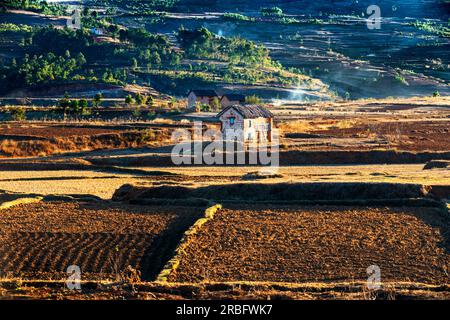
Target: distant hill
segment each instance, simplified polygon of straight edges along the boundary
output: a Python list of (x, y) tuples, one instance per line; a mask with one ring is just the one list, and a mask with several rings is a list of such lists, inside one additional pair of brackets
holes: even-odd
[[(178, 5), (173, 9), (178, 10), (182, 7), (183, 10), (189, 7), (190, 11), (200, 11), (204, 10), (217, 11), (226, 11), (237, 12), (242, 11), (246, 12), (257, 11), (262, 7), (266, 7), (277, 6), (284, 10), (286, 14), (307, 15), (316, 16), (320, 14), (337, 14), (360, 15), (366, 12), (367, 7), (374, 4), (374, 0), (361, 0), (357, 1), (351, 0), (333, 0), (321, 1), (299, 0), (257, 0), (259, 1), (249, 0), (219, 1), (214, 0), (180, 0)], [(412, 17), (416, 18), (425, 17), (433, 17), (450, 18), (450, 0), (384, 0), (376, 4), (380, 6), (382, 12), (382, 16), (391, 17)]]

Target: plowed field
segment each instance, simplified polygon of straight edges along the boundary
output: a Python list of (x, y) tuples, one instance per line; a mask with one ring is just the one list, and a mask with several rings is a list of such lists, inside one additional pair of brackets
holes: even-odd
[(294, 282), (349, 281), (357, 280), (364, 281), (368, 278), (367, 270), (368, 266), (376, 265), (381, 268), (381, 281), (405, 281), (443, 284), (450, 282), (449, 274), (450, 268), (449, 219), (444, 212), (431, 208), (382, 208), (317, 206), (311, 207), (289, 206), (272, 206), (268, 207), (249, 205), (248, 206), (230, 207), (218, 212), (214, 219), (205, 224), (188, 249), (177, 272), (172, 275), (172, 281), (186, 282), (213, 281), (261, 281)]
[(160, 270), (163, 264), (178, 242), (182, 234), (202, 213), (202, 209), (179, 207), (160, 207), (148, 206), (144, 207), (103, 203), (52, 202), (24, 205), (1, 211), (0, 216), (0, 271), (3, 277), (19, 276), (23, 278), (61, 279), (67, 277), (66, 271), (68, 266), (75, 265), (81, 267), (82, 279), (107, 279), (120, 277), (129, 265), (142, 273), (143, 279), (152, 280)]

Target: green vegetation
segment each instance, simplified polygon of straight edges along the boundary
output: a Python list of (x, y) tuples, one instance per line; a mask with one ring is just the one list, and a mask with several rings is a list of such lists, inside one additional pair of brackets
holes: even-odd
[[(241, 21), (248, 22), (254, 22), (261, 23), (265, 22), (270, 21), (270, 23), (275, 23), (285, 25), (290, 25), (295, 24), (299, 25), (306, 24), (310, 24), (323, 25), (326, 21), (321, 19), (313, 18), (300, 19), (285, 16), (281, 8), (275, 7), (271, 7), (269, 8), (263, 8), (260, 10), (261, 16), (265, 19), (250, 17), (242, 14), (234, 13), (225, 13), (222, 18), (227, 21), (233, 21), (237, 22)], [(331, 19), (327, 19), (327, 23), (338, 24), (343, 24), (343, 22), (337, 20)]]
[(26, 120), (26, 112), (24, 108), (22, 107), (16, 107), (9, 110), (12, 120), (15, 121), (22, 121)]
[[(3, 63), (0, 67), (0, 93), (4, 94), (14, 89), (37, 86), (52, 83), (102, 83), (114, 85), (137, 84), (151, 86), (160, 91), (171, 94), (184, 94), (185, 88), (215, 83), (263, 84), (298, 85), (307, 80), (300, 70), (292, 69), (287, 70), (279, 63), (270, 58), (268, 49), (251, 41), (237, 37), (227, 38), (218, 36), (205, 28), (190, 30), (181, 28), (177, 35), (177, 43), (171, 42), (167, 36), (147, 32), (144, 28), (126, 28), (113, 22), (107, 14), (90, 9), (82, 10), (83, 28), (76, 30), (65, 28), (0, 25), (0, 30), (25, 31), (20, 42), (22, 57), (3, 59)], [(99, 106), (101, 99), (93, 101), (93, 106)], [(148, 102), (138, 99), (138, 104), (143, 105)], [(246, 18), (232, 15), (236, 19)], [(103, 36), (98, 38), (97, 30)]]
[(88, 101), (85, 99), (79, 99), (81, 100), (74, 99), (70, 99), (68, 95), (66, 94), (63, 99), (60, 100), (58, 106), (59, 104), (59, 110), (57, 110), (65, 115), (63, 116), (69, 115), (67, 114), (78, 116), (86, 116), (91, 114), (91, 110), (90, 110)]
[(394, 78), (396, 81), (400, 83), (405, 85), (409, 85), (409, 84), (406, 80), (404, 76), (400, 74), (396, 74)]
[(92, 102), (93, 103), (93, 107), (100, 107), (101, 101), (102, 103), (103, 95), (101, 93), (97, 93), (94, 98)]
[(225, 13), (223, 16), (223, 17), (225, 20), (236, 21), (255, 21), (255, 19), (241, 14), (233, 13)]
[(115, 7), (119, 7), (133, 13), (146, 13), (151, 12), (156, 10), (161, 11), (167, 10), (171, 8), (180, 1), (178, 0), (144, 0), (146, 1), (138, 0), (94, 0), (92, 4), (96, 6)]
[(442, 37), (450, 37), (450, 28), (445, 26), (441, 24), (434, 23), (427, 21), (420, 21), (418, 20), (413, 23), (411, 23), (411, 25), (420, 30), (422, 30), (426, 32), (432, 33)]
[(43, 14), (48, 15), (60, 16), (66, 14), (66, 8), (64, 5), (60, 5), (55, 3), (49, 3), (43, 0), (3, 0), (2, 3), (3, 6), (10, 9), (23, 9)]
[(28, 25), (19, 24), (5, 23), (0, 23), (0, 32), (26, 32), (28, 33), (33, 31), (33, 27), (32, 27)]
[(108, 28), (112, 23), (112, 19), (108, 17), (101, 17), (100, 19), (98, 11), (93, 10), (89, 10), (89, 8), (85, 7), (81, 13), (81, 23), (84, 29), (85, 28)]
[(7, 61), (0, 68), (0, 92), (6, 92), (12, 89), (47, 83), (51, 81), (72, 81), (101, 82), (111, 84), (122, 84), (133, 81), (137, 78), (129, 71), (143, 67), (147, 69), (167, 67), (175, 70), (180, 63), (181, 55), (173, 50), (167, 38), (163, 36), (151, 34), (142, 29), (115, 29), (121, 43), (101, 42), (96, 42), (89, 29), (74, 30), (66, 28), (58, 29), (51, 27), (33, 29), (30, 36), (23, 41), (24, 45), (25, 55), (22, 59), (14, 59)]
[(261, 97), (259, 97), (255, 95), (250, 95), (252, 96), (246, 96), (245, 99), (245, 103), (248, 104), (260, 104), (262, 102), (260, 98)]
[[(202, 60), (204, 63), (189, 67), (196, 71), (193, 76), (200, 80), (209, 82), (220, 81), (235, 83), (251, 84), (272, 82), (287, 85), (299, 85), (301, 73), (297, 69), (285, 70), (280, 63), (272, 60), (269, 55), (269, 50), (261, 45), (257, 45), (251, 41), (237, 37), (227, 38), (223, 37), (219, 37), (205, 28), (201, 28), (196, 30), (189, 30), (181, 28), (178, 34), (178, 40), (187, 58)], [(183, 76), (179, 72), (178, 76)]]
[(134, 118), (138, 119), (140, 118), (142, 114), (140, 106), (138, 106), (134, 108), (132, 114)]
[(143, 105), (145, 101), (144, 95), (143, 97), (140, 93), (138, 93), (135, 98), (136, 104), (139, 105)]
[(261, 10), (260, 11), (263, 16), (271, 16), (280, 17), (284, 15), (282, 9), (278, 7), (264, 7), (266, 8), (261, 8)]
[(221, 104), (219, 98), (215, 97), (211, 102), (210, 106), (211, 106), (212, 111), (219, 111), (221, 108)]
[(54, 80), (66, 80), (71, 79), (75, 72), (81, 68), (86, 62), (86, 61), (82, 53), (80, 53), (74, 58), (71, 57), (69, 52), (63, 56), (57, 56), (50, 52), (45, 55), (33, 56), (26, 55), (19, 64), (13, 62), (4, 75), (6, 80), (5, 82), (12, 88), (19, 87), (23, 85), (30, 86), (43, 83), (47, 83)]
[(129, 105), (134, 104), (135, 102), (135, 101), (131, 95), (130, 94), (126, 96), (125, 99), (125, 103)]
[(192, 58), (207, 59), (212, 59), (244, 65), (257, 65), (266, 66), (271, 65), (272, 61), (269, 57), (269, 52), (265, 47), (257, 45), (251, 41), (240, 38), (230, 38), (218, 37), (205, 28), (201, 28), (197, 30), (192, 30), (180, 29), (178, 35), (178, 39), (182, 47), (185, 51), (188, 57)]
[(74, 30), (66, 28), (62, 29), (58, 29), (51, 27), (47, 27), (45, 28), (40, 28), (35, 31), (32, 36), (32, 47), (29, 48), (31, 53), (39, 54), (51, 52), (61, 55), (63, 54), (68, 50), (71, 52), (79, 52), (86, 51), (88, 47), (92, 46), (95, 43), (87, 30)]

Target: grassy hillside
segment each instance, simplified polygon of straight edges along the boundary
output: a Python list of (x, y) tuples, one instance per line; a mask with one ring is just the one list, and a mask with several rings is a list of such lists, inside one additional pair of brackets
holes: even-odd
[[(449, 94), (450, 62), (447, 52), (450, 48), (449, 5), (439, 1), (386, 1), (380, 4), (383, 19), (380, 30), (367, 30), (367, 7), (370, 1), (260, 1), (256, 3), (246, 0), (227, 2), (200, 0), (145, 1), (95, 0), (85, 1), (81, 19), (83, 29), (76, 32), (62, 31), (47, 31), (47, 39), (40, 27), (51, 25), (65, 26), (66, 20), (60, 16), (66, 14), (64, 5), (49, 5), (37, 0), (26, 1), (8, 0), (4, 6), (11, 8), (24, 8), (36, 14), (2, 13), (4, 23), (0, 24), (0, 72), (1, 94), (15, 94), (14, 91), (53, 84), (79, 83), (89, 85), (98, 83), (121, 86), (138, 85), (181, 97), (190, 89), (196, 87), (208, 87), (220, 90), (237, 90), (259, 95), (269, 99), (293, 99), (342, 97), (346, 99), (377, 97)], [(179, 30), (186, 30), (195, 36), (186, 41), (179, 34)], [(51, 40), (50, 34), (55, 36), (64, 46)], [(195, 38), (196, 32), (198, 37), (206, 37), (206, 43)], [(101, 36), (95, 34), (93, 27), (101, 30)], [(77, 57), (84, 64), (72, 64)], [(47, 15), (55, 15), (59, 17), (50, 19)]]

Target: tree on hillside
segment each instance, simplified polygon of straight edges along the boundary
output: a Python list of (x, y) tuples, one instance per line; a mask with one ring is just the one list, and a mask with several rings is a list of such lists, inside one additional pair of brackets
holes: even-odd
[(146, 102), (147, 106), (152, 107), (154, 102), (154, 100), (152, 96), (148, 96), (146, 100)]
[(151, 63), (157, 66), (161, 65), (162, 61), (160, 55), (159, 56), (158, 52), (154, 52), (151, 59)]
[(81, 99), (78, 103), (79, 106), (78, 115), (88, 115), (90, 113), (89, 110), (89, 105), (87, 100), (85, 99)]
[(143, 96), (139, 93), (138, 93), (135, 98), (136, 103), (139, 105), (140, 105), (144, 104), (145, 100)]
[(272, 7), (266, 8), (268, 7), (264, 8), (263, 8), (260, 10), (262, 15), (265, 16), (274, 16), (279, 17), (283, 16), (283, 11), (281, 8), (277, 7)]
[(76, 58), (77, 64), (81, 66), (87, 63), (87, 62), (85, 57), (82, 52), (78, 53)]
[(135, 107), (132, 113), (133, 117), (137, 119), (139, 119), (140, 118), (142, 113), (141, 114), (141, 110), (139, 106), (138, 106), (136, 107)]
[(125, 103), (129, 105), (134, 104), (135, 102), (132, 96), (130, 94), (126, 96), (125, 99)]
[(80, 113), (80, 109), (79, 102), (78, 100), (71, 100), (70, 103), (70, 109), (69, 107), (70, 113), (74, 114), (78, 114)]
[(99, 107), (102, 101), (103, 97), (104, 96), (100, 93), (97, 93), (94, 97), (93, 101), (91, 102), (93, 102), (93, 106), (97, 108)]
[(133, 57), (131, 60), (131, 66), (133, 70), (137, 70), (138, 66), (138, 62), (136, 58)]
[(67, 93), (65, 93), (64, 97), (59, 102), (59, 107), (61, 111), (66, 115), (69, 110), (70, 106), (70, 102), (69, 97)]

